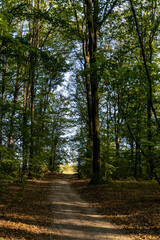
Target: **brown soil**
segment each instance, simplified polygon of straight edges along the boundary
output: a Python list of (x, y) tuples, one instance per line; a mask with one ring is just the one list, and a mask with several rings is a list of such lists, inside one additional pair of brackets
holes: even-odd
[[(18, 186), (17, 184), (12, 184), (6, 183), (0, 184), (0, 239), (13, 240), (13, 239), (30, 240), (46, 240), (51, 239), (56, 240), (101, 239), (125, 239), (126, 235), (138, 240), (143, 239), (151, 239), (156, 240), (160, 239), (160, 190), (157, 184), (153, 183), (140, 183), (134, 182), (125, 184), (120, 182), (103, 186), (94, 186), (88, 185), (88, 181), (80, 181), (74, 178), (68, 178), (68, 176), (52, 174), (48, 174), (44, 180), (31, 180), (27, 181), (27, 185)], [(81, 200), (75, 190), (81, 194), (81, 198), (85, 199), (85, 201)], [(111, 222), (117, 225), (106, 223), (106, 218)], [(71, 189), (68, 183), (68, 179), (74, 189)], [(102, 214), (97, 214), (92, 208)], [(91, 235), (86, 234), (86, 231), (91, 233)], [(106, 224), (109, 224), (106, 230)], [(122, 227), (125, 231), (121, 231)], [(102, 233), (102, 238), (99, 237)], [(89, 202), (89, 205), (85, 202)]]
[(11, 184), (7, 183), (3, 184), (3, 190), (1, 184), (0, 199), (0, 239), (11, 240), (17, 240), (15, 239), (24, 240), (43, 240), (56, 239), (57, 234), (53, 227), (53, 223), (52, 206), (50, 199), (48, 197), (50, 194), (52, 187), (52, 180), (56, 176), (50, 174), (43, 180), (28, 180), (26, 185), (18, 186), (18, 184)]
[(84, 199), (91, 204), (92, 207), (97, 211), (103, 215), (111, 222), (121, 226), (125, 232), (129, 234), (135, 240), (139, 240), (143, 239), (148, 240), (160, 240), (160, 187), (157, 183), (153, 182), (145, 182), (129, 181), (124, 182), (118, 181), (110, 183), (104, 186), (95, 186), (88, 184), (88, 181), (84, 180), (79, 180), (75, 177), (69, 180), (72, 186), (81, 196)]
[(54, 228), (59, 232), (59, 236), (57, 236), (59, 240), (119, 240), (127, 240), (132, 239), (128, 236), (121, 230), (120, 226), (113, 225), (106, 221), (105, 217), (98, 213), (85, 201), (81, 199), (81, 198), (74, 189), (70, 187), (69, 181), (69, 175), (62, 175), (57, 178), (53, 180), (53, 189), (51, 197), (53, 206)]

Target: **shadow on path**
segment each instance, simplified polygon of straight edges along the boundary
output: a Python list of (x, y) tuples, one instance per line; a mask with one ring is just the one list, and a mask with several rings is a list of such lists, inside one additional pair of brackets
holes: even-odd
[(63, 176), (53, 180), (53, 193), (51, 197), (52, 199), (53, 208), (54, 228), (58, 229), (59, 235), (59, 239), (64, 240), (73, 240), (71, 239), (78, 240), (92, 240), (97, 239), (116, 240), (131, 239), (123, 233), (121, 229), (116, 226), (105, 221), (104, 217), (96, 213), (89, 205), (89, 204), (82, 200), (78, 194), (71, 188), (69, 182), (67, 181), (67, 177)]

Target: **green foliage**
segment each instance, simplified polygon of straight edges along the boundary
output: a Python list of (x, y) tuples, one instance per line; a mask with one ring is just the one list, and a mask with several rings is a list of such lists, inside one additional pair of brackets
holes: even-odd
[(76, 160), (78, 161), (76, 170), (78, 173), (79, 178), (82, 179), (87, 179), (92, 177), (92, 159), (88, 158), (84, 158), (83, 156), (83, 158)]
[[(92, 178), (92, 162), (91, 145), (89, 141), (89, 130), (86, 93), (86, 78), (96, 71), (99, 84), (99, 112), (101, 132), (101, 151), (102, 173), (104, 180), (108, 182), (112, 179), (155, 179), (154, 173), (160, 179), (159, 143), (159, 118), (160, 114), (159, 53), (159, 7), (156, 1), (132, 1), (134, 9), (122, 1), (111, 12), (103, 25), (99, 30), (98, 41), (98, 49), (94, 56), (95, 62), (91, 68), (85, 68), (85, 62), (84, 53), (81, 48), (81, 43), (87, 46), (89, 37), (85, 9), (81, 1), (59, 1), (41, 1), (40, 5), (18, 1), (1, 1), (0, 6), (0, 89), (2, 94), (0, 98), (0, 178), (12, 181), (25, 179), (31, 164), (30, 174), (34, 177), (43, 177), (43, 167), (47, 167), (53, 171), (59, 171), (62, 163), (71, 159), (77, 164), (77, 170), (81, 178)], [(64, 82), (64, 74), (68, 71), (70, 78)], [(100, 10), (104, 8), (104, 3), (99, 0)], [(99, 19), (103, 20), (103, 12), (99, 12)], [(149, 107), (151, 112), (151, 116), (149, 120)], [(134, 10), (136, 17), (137, 22), (135, 21)], [(149, 98), (150, 92), (153, 95)]]
[(103, 181), (108, 183), (112, 178), (112, 176), (116, 170), (116, 167), (111, 164), (105, 163), (104, 169), (105, 169), (103, 174), (104, 174), (103, 180), (105, 180)]
[(67, 174), (72, 174), (76, 172), (76, 166), (73, 164), (68, 164), (66, 163), (60, 166), (60, 172)]
[(1, 161), (0, 166), (0, 181), (3, 181), (4, 179), (10, 182), (14, 182), (15, 181), (19, 178), (20, 172), (20, 160), (18, 159), (14, 159), (12, 154), (12, 158), (6, 158), (2, 160), (4, 161)]

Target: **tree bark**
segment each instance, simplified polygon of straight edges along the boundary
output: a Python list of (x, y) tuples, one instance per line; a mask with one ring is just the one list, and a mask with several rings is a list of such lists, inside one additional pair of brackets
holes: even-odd
[(2, 144), (3, 138), (3, 127), (5, 112), (4, 106), (5, 102), (5, 98), (6, 82), (8, 62), (8, 59), (5, 57), (3, 57), (3, 64), (2, 68), (3, 66), (2, 75), (2, 90), (1, 94), (2, 92), (1, 103), (1, 110), (0, 125), (0, 161), (1, 161), (3, 156), (2, 155), (2, 150), (3, 142)]
[(116, 151), (116, 159), (119, 160), (120, 154), (120, 128), (119, 124), (120, 126), (119, 111), (119, 94), (118, 92), (116, 97), (117, 101), (117, 104), (116, 102), (114, 110), (115, 126), (115, 135)]
[(23, 158), (22, 175), (24, 175), (26, 173), (27, 169), (27, 165), (28, 159), (27, 155), (29, 142), (29, 132), (28, 134), (29, 129), (27, 128), (29, 128), (27, 124), (28, 120), (29, 104), (30, 103), (29, 98), (30, 94), (29, 96), (30, 90), (30, 83), (28, 82), (26, 87), (26, 83), (24, 81), (24, 91), (23, 110), (24, 108), (23, 113)]
[(98, 78), (96, 65), (96, 61), (97, 43), (99, 26), (98, 13), (98, 1), (86, 0), (87, 12), (88, 29), (89, 33), (89, 47), (90, 67), (90, 76), (91, 88), (92, 108), (92, 114), (93, 134), (93, 174), (91, 182), (93, 184), (97, 184), (101, 182), (101, 169), (100, 148), (100, 133), (99, 118), (98, 103), (99, 105), (98, 96)]
[[(34, 152), (35, 144), (34, 138), (35, 138), (34, 124), (35, 112), (35, 80), (36, 82), (35, 76), (35, 72), (37, 61), (37, 55), (36, 48), (40, 47), (39, 46), (39, 20), (34, 16), (33, 20), (30, 20), (30, 24), (29, 28), (30, 28), (31, 39), (30, 43), (34, 48), (34, 50), (31, 49), (29, 58), (30, 58), (29, 77), (30, 82), (31, 86), (31, 127), (30, 146), (30, 152), (29, 169), (29, 176), (32, 177), (33, 165)], [(35, 0), (34, 6), (37, 10), (41, 7), (40, 6), (39, 0)]]
[(93, 130), (92, 113), (92, 104), (91, 89), (90, 74), (88, 73), (89, 67), (89, 49), (87, 35), (85, 40), (85, 37), (83, 40), (83, 54), (85, 62), (84, 65), (85, 74), (86, 86), (86, 95), (87, 103), (88, 121), (88, 134), (87, 151), (87, 158), (91, 159), (92, 157), (93, 138)]
[(141, 50), (144, 67), (146, 73), (146, 77), (148, 82), (147, 91), (147, 120), (148, 134), (147, 138), (148, 142), (148, 160), (150, 167), (150, 173), (151, 177), (154, 176), (155, 176), (158, 182), (160, 182), (155, 168), (154, 163), (152, 151), (152, 126), (151, 122), (152, 118), (152, 113), (153, 113), (155, 120), (155, 121), (157, 125), (158, 133), (160, 132), (160, 125), (159, 120), (156, 113), (155, 109), (153, 105), (153, 91), (150, 67), (149, 68), (148, 63), (151, 64), (152, 60), (152, 44), (155, 32), (149, 36), (149, 50), (148, 54), (149, 58), (147, 60), (147, 55), (144, 46), (143, 37), (142, 37), (140, 32), (139, 25), (137, 18), (136, 12), (133, 4), (133, 0), (130, 0), (131, 9), (133, 14), (134, 19), (137, 33), (140, 46)]
[(30, 145), (30, 153), (29, 170), (29, 174), (30, 178), (32, 176), (33, 164), (34, 148), (34, 121), (35, 105), (35, 62), (33, 61), (34, 57), (31, 53), (30, 58), (30, 72), (29, 76), (31, 85), (31, 128)]
[(13, 137), (14, 123), (16, 110), (16, 106), (17, 102), (18, 94), (20, 86), (20, 73), (19, 64), (19, 60), (17, 60), (17, 79), (15, 85), (14, 95), (13, 104), (11, 117), (10, 124), (10, 128), (8, 142), (8, 146), (9, 148), (13, 148), (14, 143), (13, 142)]

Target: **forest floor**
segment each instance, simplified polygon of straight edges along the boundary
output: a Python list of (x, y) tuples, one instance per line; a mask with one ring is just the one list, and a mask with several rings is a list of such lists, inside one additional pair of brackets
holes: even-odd
[(52, 206), (50, 198), (47, 196), (50, 196), (52, 189), (52, 180), (57, 176), (53, 174), (49, 174), (42, 180), (27, 180), (26, 184), (22, 185), (16, 184), (4, 183), (0, 185), (0, 240), (50, 240), (57, 239), (53, 236), (57, 235), (53, 227), (53, 221)]
[(140, 182), (142, 181), (118, 181), (112, 182), (107, 185), (99, 185), (95, 186), (88, 184), (88, 181), (78, 180), (72, 177), (71, 184), (81, 196), (82, 199), (84, 199), (91, 204), (91, 205), (96, 211), (105, 216), (108, 221), (122, 227), (125, 232), (131, 236), (131, 239), (138, 240), (160, 240), (160, 186), (156, 182), (148, 181)]
[[(15, 239), (26, 240), (63, 240), (94, 239), (97, 233), (97, 239), (106, 239), (103, 234), (111, 236), (109, 239), (117, 239), (111, 237), (115, 235), (120, 239), (125, 239), (125, 236), (129, 235), (131, 239), (149, 239), (156, 240), (160, 239), (160, 188), (156, 183), (148, 182), (115, 182), (111, 183), (106, 186), (96, 186), (88, 185), (88, 181), (77, 180), (75, 176), (49, 174), (42, 180), (28, 180), (26, 184), (22, 185), (7, 183), (0, 184), (0, 240), (11, 240)], [(78, 236), (82, 230), (92, 232), (92, 236), (86, 235), (82, 235)], [(108, 224), (108, 229), (103, 228), (106, 220), (112, 223)], [(72, 215), (71, 217), (71, 211), (75, 213), (78, 218), (80, 222)], [(76, 237), (70, 235), (72, 230), (76, 233)], [(65, 196), (70, 196), (70, 200), (67, 200), (62, 191), (65, 191)], [(93, 221), (96, 225), (96, 231), (92, 225)], [(78, 209), (75, 202), (80, 204)], [(98, 237), (101, 232), (102, 238)], [(87, 200), (89, 205), (85, 205)], [(81, 198), (77, 197), (80, 193)], [(87, 226), (86, 221), (90, 222)], [(100, 215), (96, 215), (97, 211)], [(71, 218), (73, 222), (71, 223)], [(80, 224), (82, 228), (80, 229)]]

